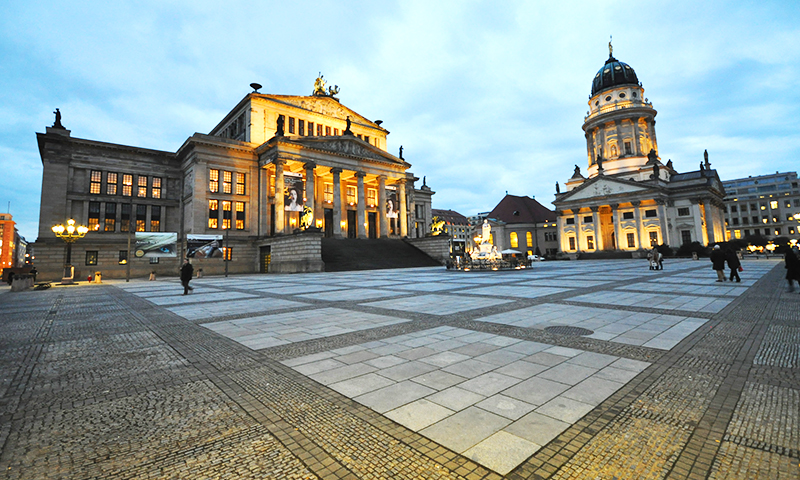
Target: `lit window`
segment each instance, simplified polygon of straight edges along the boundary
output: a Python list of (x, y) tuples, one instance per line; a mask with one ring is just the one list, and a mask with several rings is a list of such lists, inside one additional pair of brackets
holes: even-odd
[(308, 123), (308, 127), (307, 132), (308, 136), (313, 136), (314, 134), (314, 123), (309, 121)]
[(627, 233), (627, 236), (626, 234), (628, 248), (635, 248), (635, 234), (633, 233)]
[(229, 201), (223, 201), (222, 204), (223, 215), (223, 219), (222, 228), (225, 229), (231, 229), (231, 209), (232, 203)]
[(98, 264), (98, 251), (86, 251), (85, 264), (85, 265), (89, 266), (93, 266)]
[(102, 172), (93, 170), (91, 171), (90, 194), (100, 194), (101, 192)]
[(245, 174), (243, 173), (236, 173), (236, 194), (239, 195), (245, 195)]
[(241, 230), (245, 229), (245, 202), (236, 202), (236, 229)]
[(133, 176), (129, 174), (123, 174), (123, 188), (122, 192), (123, 196), (131, 196), (132, 194)]
[(316, 136), (323, 136), (323, 127), (321, 124), (317, 124), (316, 127)]
[(147, 205), (136, 205), (136, 232), (142, 232), (146, 231), (146, 223)]
[(355, 186), (347, 186), (346, 191), (347, 203), (351, 205), (355, 205), (357, 201), (357, 190)]
[(531, 247), (533, 246), (533, 242), (532, 233), (530, 232), (526, 232), (526, 241), (527, 247)]
[(160, 232), (160, 225), (161, 217), (160, 213), (161, 211), (161, 207), (157, 205), (151, 206), (150, 230), (152, 232)]
[(331, 128), (330, 126), (326, 126), (325, 129), (325, 134), (326, 136), (330, 136), (331, 134)]
[(227, 261), (232, 261), (232, 248), (226, 247), (222, 247), (223, 259)]
[(654, 231), (650, 231), (652, 232), (649, 232), (650, 246), (654, 247), (658, 245), (658, 232)]
[(741, 238), (741, 231), (739, 230), (734, 230), (734, 238), (739, 239)]
[[(371, 188), (367, 190), (367, 202), (371, 208), (378, 204), (377, 203), (377, 190), (375, 189), (371, 189)], [(421, 214), (417, 216), (419, 217), (423, 216)]]
[(223, 193), (228, 194), (232, 193), (232, 173), (228, 171), (223, 171)]
[(365, 142), (369, 143), (370, 141), (370, 137), (368, 136), (364, 136), (364, 138)]
[(117, 195), (117, 184), (118, 178), (117, 173), (108, 172), (107, 175), (107, 195)]
[(339, 136), (339, 130), (338, 128), (334, 128), (334, 136)]
[(123, 265), (127, 264), (128, 252), (127, 250), (119, 250), (118, 253), (118, 264)]
[(219, 170), (215, 169), (211, 169), (209, 172), (209, 191), (216, 194), (219, 190)]
[(211, 199), (209, 202), (209, 207), (208, 228), (213, 229), (218, 229), (219, 205), (219, 201), (215, 199)]
[(138, 192), (137, 196), (141, 198), (147, 197), (147, 176), (140, 176), (142, 175), (138, 176)]
[(152, 177), (152, 183), (151, 194), (152, 198), (159, 199), (161, 198), (161, 193), (162, 179), (159, 177)]
[(594, 243), (594, 239), (592, 235), (586, 237), (587, 241), (587, 248), (591, 250), (592, 250), (595, 248)]
[(518, 236), (517, 232), (511, 232), (509, 237), (510, 241), (510, 244), (511, 248), (518, 248)]
[(324, 202), (328, 203), (332, 203), (333, 201), (333, 184), (331, 183), (325, 183), (324, 186), (324, 194), (323, 198)]
[(770, 208), (773, 209), (777, 209), (778, 207), (778, 202), (776, 201), (771, 201), (770, 204)]
[(88, 223), (88, 227), (90, 231), (98, 231), (100, 227), (99, 223), (100, 211), (100, 202), (89, 202)]
[(116, 203), (106, 203), (105, 206), (104, 232), (115, 232), (116, 208)]

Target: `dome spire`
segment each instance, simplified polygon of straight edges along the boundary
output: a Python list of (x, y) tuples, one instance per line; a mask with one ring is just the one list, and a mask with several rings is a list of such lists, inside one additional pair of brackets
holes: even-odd
[(613, 51), (612, 40), (613, 36), (610, 35), (610, 38), (608, 46), (609, 50), (609, 58), (613, 58)]

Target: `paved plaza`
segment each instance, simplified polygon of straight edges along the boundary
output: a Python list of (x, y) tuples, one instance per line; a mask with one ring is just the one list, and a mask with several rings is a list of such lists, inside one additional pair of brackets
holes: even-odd
[(741, 283), (718, 283), (708, 261), (669, 259), (663, 271), (649, 271), (644, 260), (538, 262), (531, 269), (495, 272), (458, 272), (435, 268), (285, 275), (242, 275), (196, 279), (192, 294), (184, 296), (177, 278), (104, 282), (17, 293), (1, 291), (0, 470), (9, 479), (62, 478), (487, 479), (603, 479), (646, 478), (703, 479), (800, 478), (800, 294), (786, 292), (782, 261), (745, 260)]

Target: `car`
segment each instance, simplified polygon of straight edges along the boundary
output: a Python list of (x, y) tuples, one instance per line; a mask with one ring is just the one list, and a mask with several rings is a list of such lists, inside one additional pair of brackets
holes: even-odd
[(531, 261), (542, 261), (546, 260), (542, 257), (537, 255), (528, 255), (528, 260)]

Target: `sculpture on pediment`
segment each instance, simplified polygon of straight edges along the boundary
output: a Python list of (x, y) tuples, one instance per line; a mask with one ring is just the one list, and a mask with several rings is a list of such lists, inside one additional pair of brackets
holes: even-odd
[(338, 85), (334, 85), (333, 87), (328, 87), (328, 95), (332, 97), (340, 92)]
[(277, 124), (276, 136), (284, 136), (284, 116), (279, 114), (277, 120), (276, 124)]
[(711, 165), (709, 161), (708, 152), (706, 149), (704, 152), (704, 161), (706, 169), (709, 170)]
[(657, 180), (658, 180), (660, 175), (660, 171), (658, 163), (655, 163), (653, 167), (653, 178)]
[(318, 96), (321, 95), (326, 95), (326, 89), (325, 91), (326, 82), (323, 77), (320, 71), (319, 75), (315, 81), (314, 85), (314, 89), (312, 95)]
[(574, 173), (573, 174), (573, 178), (577, 177), (581, 177), (580, 167), (577, 165), (575, 165)]
[(59, 108), (55, 108), (57, 109), (53, 112), (55, 115), (55, 121), (52, 128), (66, 129), (65, 128), (61, 123), (61, 114)]
[(353, 133), (351, 130), (351, 123), (350, 116), (347, 116), (346, 121), (346, 128), (343, 133), (343, 135), (353, 135)]
[(558, 182), (555, 183), (556, 194), (559, 194), (560, 192), (560, 186)]
[(403, 156), (403, 147), (402, 144), (399, 148), (399, 157), (400, 159), (404, 159)]
[(598, 172), (599, 174), (603, 172), (603, 163), (602, 150), (601, 150), (597, 157), (596, 163), (598, 168)]

